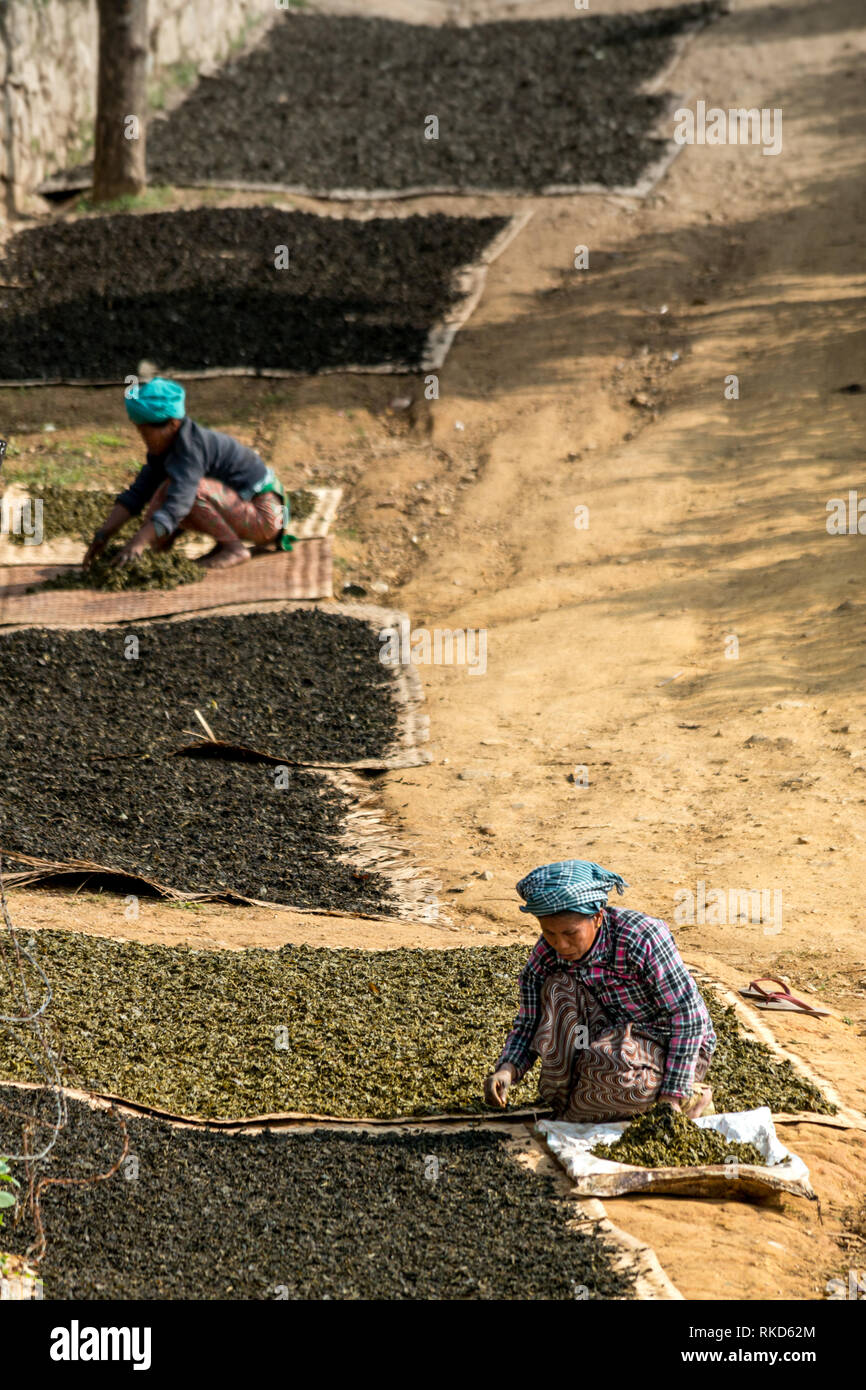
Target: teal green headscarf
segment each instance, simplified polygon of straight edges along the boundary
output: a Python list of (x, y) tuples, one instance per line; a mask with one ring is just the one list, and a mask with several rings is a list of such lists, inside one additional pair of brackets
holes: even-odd
[(620, 895), (628, 885), (622, 877), (592, 861), (568, 860), (545, 865), (533, 870), (516, 885), (517, 891), (525, 901), (519, 910), (540, 917), (567, 911), (573, 911), (593, 917), (606, 903), (609, 893), (614, 887)]
[(148, 381), (128, 388), (125, 394), (125, 403), (128, 416), (135, 424), (160, 424), (172, 419), (183, 419), (185, 415), (185, 389), (178, 383), (166, 378), (157, 376)]

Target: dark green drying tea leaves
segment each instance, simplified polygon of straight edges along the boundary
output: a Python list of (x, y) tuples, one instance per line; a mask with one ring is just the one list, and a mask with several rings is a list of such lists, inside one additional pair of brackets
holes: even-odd
[[(524, 946), (429, 950), (372, 951), (286, 946), (279, 950), (206, 951), (114, 941), (65, 932), (40, 931), (37, 952), (55, 990), (51, 1011), (68, 1060), (70, 1079), (82, 1079), (97, 1089), (182, 1114), (231, 1118), (278, 1111), (389, 1118), (402, 1115), (484, 1111), (483, 1080), (500, 1051), (517, 1006), (517, 976), (528, 954)], [(0, 1076), (40, 1081), (26, 1056), (0, 1033)], [(510, 1093), (513, 1106), (536, 1103), (535, 1071)], [(766, 1103), (748, 1076), (742, 1084), (743, 1109)], [(804, 1085), (792, 1109), (817, 1110), (819, 1102)], [(769, 1054), (761, 1074), (772, 1079), (772, 1067), (785, 1067)]]
[(397, 726), (393, 673), (379, 661), (380, 645), (375, 626), (346, 614), (316, 608), (207, 617), (134, 625), (138, 656), (127, 660), (126, 631), (29, 628), (0, 637), (0, 745), (37, 784), (42, 774), (41, 760), (56, 766), (59, 752), (45, 741), (44, 728), (54, 728), (69, 759), (75, 749), (85, 760), (96, 751), (113, 754), (177, 748), (189, 742), (199, 727), (193, 711), (199, 707), (221, 740), (239, 742), (298, 763), (339, 763), (384, 756), (394, 746)]
[[(506, 1140), (488, 1131), (370, 1135), (318, 1130), (303, 1134), (228, 1135), (181, 1129), (153, 1120), (129, 1120), (130, 1149), (138, 1163), (138, 1180), (126, 1181), (122, 1171), (107, 1181), (78, 1187), (48, 1186), (41, 1201), (48, 1248), (41, 1270), (47, 1299), (115, 1299), (448, 1299), (523, 1300), (620, 1299), (633, 1297), (633, 1276), (613, 1266), (614, 1249), (596, 1232), (570, 1230), (571, 1204), (556, 1197), (551, 1179), (533, 1174), (516, 1161)], [(80, 1178), (109, 1169), (123, 1151), (120, 1125), (110, 1115), (71, 1100), (68, 1125), (39, 1173)], [(4, 1246), (17, 1253), (34, 1237), (27, 1217), (16, 1227), (4, 1228)], [(0, 1127), (3, 1104), (16, 1100), (0, 1087)]]
[(386, 756), (395, 745), (398, 715), (391, 674), (379, 661), (376, 628), (354, 617), (315, 608), (137, 625), (133, 658), (129, 660), (128, 632), (116, 630), (63, 631), (29, 628), (0, 638), (0, 746), (4, 751), (4, 775), (0, 792), (6, 850), (54, 861), (80, 859), (147, 878), (183, 893), (227, 891), (288, 905), (390, 913), (395, 905), (387, 880), (347, 863), (350, 798), (319, 773), (257, 764), (167, 755), (202, 737), (194, 711), (200, 708), (219, 738), (259, 748), (292, 762), (337, 763)]
[(65, 748), (39, 768), (38, 778), (24, 759), (6, 767), (1, 802), (5, 814), (3, 843), (8, 853), (33, 854), (61, 864), (80, 858), (106, 869), (141, 877), (183, 894), (233, 894), (290, 906), (391, 913), (395, 907), (388, 879), (350, 863), (342, 838), (349, 799), (320, 774), (291, 770), (278, 790), (272, 766), (168, 756), (67, 760)]
[(631, 1122), (622, 1135), (612, 1144), (597, 1144), (592, 1151), (597, 1157), (644, 1168), (691, 1167), (724, 1163), (733, 1159), (740, 1163), (767, 1166), (758, 1149), (752, 1143), (728, 1141), (717, 1131), (700, 1127), (664, 1101)]
[(287, 499), (289, 504), (290, 520), (296, 522), (304, 520), (313, 512), (316, 501), (315, 493), (305, 490), (287, 492)]
[(206, 571), (193, 560), (173, 549), (161, 553), (148, 548), (137, 559), (122, 567), (116, 567), (112, 562), (122, 549), (121, 544), (109, 545), (87, 570), (77, 567), (43, 583), (38, 590), (96, 589), (115, 592), (138, 590), (172, 590), (180, 585), (199, 582), (205, 577)]
[(717, 1113), (744, 1110), (766, 1105), (774, 1114), (803, 1111), (833, 1115), (838, 1108), (823, 1095), (818, 1086), (800, 1075), (787, 1059), (778, 1058), (765, 1043), (745, 1037), (740, 1028), (734, 1007), (723, 1004), (711, 987), (701, 981), (700, 988), (711, 1015), (718, 1043), (706, 1080), (712, 1086), (714, 1107)]
[[(43, 502), (42, 523), (43, 541), (50, 541), (60, 537), (76, 538), (89, 544), (93, 534), (107, 518), (115, 502), (117, 492), (73, 489), (54, 484), (40, 483), (29, 488), (31, 496)], [(133, 518), (116, 535), (128, 538), (141, 523)], [(24, 536), (12, 535), (12, 541), (23, 541)]]

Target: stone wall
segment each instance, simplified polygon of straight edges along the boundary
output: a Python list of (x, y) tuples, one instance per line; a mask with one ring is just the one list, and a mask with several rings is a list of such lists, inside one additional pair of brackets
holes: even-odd
[[(0, 0), (0, 215), (38, 208), (32, 192), (42, 179), (61, 168), (91, 158), (97, 70), (97, 0)], [(150, 81), (159, 101), (170, 101), (181, 79), (189, 81), (194, 72), (224, 60), (233, 49), (253, 39), (280, 15), (275, 0), (149, 0)]]

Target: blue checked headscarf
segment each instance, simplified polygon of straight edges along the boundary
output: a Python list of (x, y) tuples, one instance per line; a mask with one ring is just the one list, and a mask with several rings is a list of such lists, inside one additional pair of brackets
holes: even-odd
[(185, 390), (178, 382), (157, 376), (150, 380), (129, 388), (125, 396), (125, 403), (128, 416), (135, 424), (159, 424), (172, 419), (183, 419), (185, 415)]
[(550, 864), (534, 869), (515, 886), (525, 903), (519, 911), (541, 917), (564, 911), (574, 911), (592, 917), (606, 904), (609, 892), (615, 887), (620, 895), (628, 885), (620, 876), (591, 861), (568, 860)]

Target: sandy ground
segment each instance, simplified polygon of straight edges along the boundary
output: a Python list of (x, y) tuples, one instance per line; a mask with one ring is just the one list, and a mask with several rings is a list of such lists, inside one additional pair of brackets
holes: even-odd
[[(834, 1011), (830, 1020), (763, 1014), (782, 1043), (810, 1060), (851, 1105), (866, 1109), (866, 975), (862, 921), (866, 732), (862, 600), (866, 541), (826, 533), (827, 502), (861, 486), (864, 397), (837, 389), (866, 379), (862, 297), (864, 91), (856, 76), (866, 43), (858, 0), (741, 4), (689, 47), (668, 84), (692, 104), (783, 108), (783, 153), (766, 158), (758, 147), (686, 147), (647, 201), (597, 196), (542, 200), (476, 199), (476, 211), (535, 209), (529, 226), (490, 271), (485, 295), (440, 373), (440, 399), (426, 402), (421, 381), (337, 377), (288, 383), (208, 383), (196, 388), (196, 412), (265, 446), (286, 478), (347, 486), (337, 530), (338, 562), (346, 580), (383, 580), (417, 627), (486, 629), (487, 671), (424, 667), (434, 762), (383, 778), (381, 795), (420, 857), (443, 878), (443, 922), (436, 928), (213, 907), (185, 908), (143, 902), (137, 922), (125, 921), (118, 899), (30, 891), (12, 894), (16, 921), (201, 945), (320, 944), (447, 946), (533, 939), (516, 910), (515, 879), (536, 863), (578, 854), (621, 871), (631, 884), (624, 901), (670, 920), (686, 957), (735, 985), (778, 970)], [(777, 1207), (668, 1198), (609, 1201), (611, 1219), (652, 1247), (682, 1294), (694, 1299), (816, 1298), (847, 1263), (834, 1240), (841, 1210), (862, 1197), (866, 1135), (800, 1124), (782, 1135), (809, 1163), (822, 1208), (787, 1198)], [(2, 392), (0, 410), (13, 437), (50, 419), (72, 439), (85, 427), (123, 429), (113, 392)], [(705, 890), (782, 892), (782, 914), (762, 923), (677, 918), (677, 903)], [(473, 16), (562, 13), (544, 0), (534, 6), (470, 6)], [(467, 209), (467, 200), (437, 198), (374, 210)], [(589, 246), (590, 270), (573, 269), (574, 246)], [(739, 400), (725, 400), (725, 376), (739, 376)], [(589, 529), (575, 529), (575, 507), (589, 507)], [(375, 9), (402, 18), (396, 3)]]

